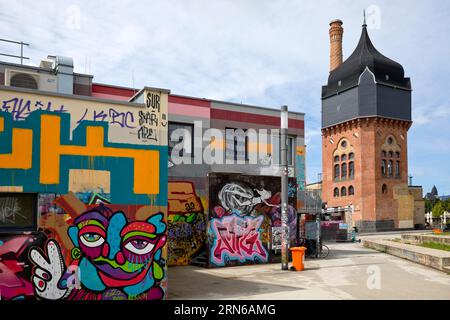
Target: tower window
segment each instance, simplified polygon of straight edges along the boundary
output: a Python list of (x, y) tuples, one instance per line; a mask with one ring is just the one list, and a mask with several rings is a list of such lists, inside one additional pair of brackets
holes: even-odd
[(339, 156), (335, 156), (334, 158), (334, 162), (339, 162), (340, 159)]
[(396, 152), (395, 154), (396, 158), (400, 158), (400, 152)]
[(345, 163), (343, 163), (341, 167), (341, 178), (343, 179), (347, 178), (347, 164)]
[(349, 196), (354, 195), (354, 187), (353, 186), (349, 186), (348, 191)]
[(339, 179), (340, 175), (340, 166), (341, 165), (337, 164), (334, 167), (334, 177), (335, 179)]
[(386, 151), (383, 150), (382, 153), (382, 157), (385, 158), (386, 156)]
[(338, 188), (334, 188), (334, 197), (339, 197), (339, 189)]
[(381, 172), (384, 177), (386, 174), (386, 160), (382, 160), (381, 165)]
[(345, 187), (342, 187), (341, 190), (341, 196), (347, 196), (347, 191)]
[(347, 146), (347, 141), (345, 140), (341, 142), (341, 146), (342, 148), (346, 148)]
[(347, 156), (345, 154), (341, 156), (341, 161), (346, 161), (347, 160)]
[(393, 156), (393, 151), (389, 151), (389, 157), (392, 158)]
[(387, 186), (388, 185), (384, 184), (382, 186), (382, 194), (387, 194), (387, 190), (388, 192), (387, 187)]
[(395, 168), (395, 175), (396, 177), (400, 177), (400, 161), (396, 161)]
[(352, 178), (354, 177), (354, 162), (352, 161), (350, 162), (349, 163), (349, 177)]
[(387, 141), (389, 145), (392, 145), (394, 141), (392, 137), (389, 137)]
[(388, 176), (390, 176), (390, 178), (393, 174), (393, 162), (394, 161), (390, 160), (388, 162)]
[(349, 160), (354, 160), (354, 153), (352, 152), (350, 153), (349, 154)]

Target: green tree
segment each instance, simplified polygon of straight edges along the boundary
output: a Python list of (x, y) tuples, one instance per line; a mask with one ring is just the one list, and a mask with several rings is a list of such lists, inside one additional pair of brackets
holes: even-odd
[(444, 212), (445, 211), (443, 202), (439, 201), (434, 206), (432, 212), (434, 218), (439, 218)]
[(429, 200), (430, 199), (425, 199), (425, 212), (427, 213), (432, 211), (433, 207), (433, 201)]

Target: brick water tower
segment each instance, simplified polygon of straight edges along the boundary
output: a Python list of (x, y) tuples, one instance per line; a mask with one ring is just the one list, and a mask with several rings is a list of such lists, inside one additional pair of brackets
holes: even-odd
[(398, 63), (384, 56), (375, 48), (370, 39), (365, 21), (362, 27), (361, 36), (354, 52), (344, 61), (342, 57), (343, 21), (335, 20), (330, 23), (330, 71), (327, 84), (322, 87), (322, 133), (323, 201), (327, 203), (328, 208), (344, 207), (350, 205), (354, 205), (353, 223), (362, 231), (377, 231), (413, 227), (412, 211), (403, 205), (410, 195), (408, 189), (407, 132), (411, 125), (411, 80), (405, 76), (403, 67)]

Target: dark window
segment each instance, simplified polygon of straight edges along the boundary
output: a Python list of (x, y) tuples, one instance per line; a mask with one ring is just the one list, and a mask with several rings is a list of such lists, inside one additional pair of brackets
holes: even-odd
[(347, 191), (345, 187), (342, 187), (341, 190), (341, 196), (346, 196), (347, 195)]
[(352, 178), (354, 177), (354, 162), (352, 161), (350, 162), (349, 163), (349, 177)]
[(396, 161), (395, 168), (395, 175), (396, 177), (400, 177), (400, 161)]
[(339, 162), (340, 160), (339, 156), (335, 156), (334, 158), (334, 162)]
[(36, 80), (30, 75), (20, 73), (22, 74), (16, 74), (10, 78), (10, 86), (17, 87), (33, 89), (38, 89), (38, 86)]
[(336, 188), (334, 190), (334, 197), (339, 197), (339, 190), (340, 189)]
[(12, 232), (35, 231), (37, 230), (37, 193), (0, 193), (0, 232)]
[(393, 174), (393, 162), (394, 161), (390, 160), (388, 162), (388, 176), (392, 176)]
[(349, 153), (349, 160), (354, 160), (354, 153)]
[(340, 165), (338, 164), (337, 163), (334, 167), (334, 178), (337, 179), (340, 177)]
[(387, 186), (388, 185), (384, 184), (382, 186), (382, 192), (383, 194), (387, 194), (387, 193), (388, 189), (387, 191)]
[(354, 195), (354, 187), (353, 186), (349, 186), (348, 190), (348, 194), (350, 195)]
[(382, 157), (385, 158), (386, 158), (386, 151), (383, 150), (382, 153)]
[(347, 178), (347, 164), (345, 163), (343, 163), (341, 167), (341, 176), (343, 179)]
[(345, 154), (341, 156), (341, 161), (347, 161), (347, 157)]
[[(184, 158), (186, 152), (188, 156), (193, 156), (193, 138), (194, 140), (193, 133), (193, 124), (180, 123), (174, 122), (169, 122), (168, 131), (168, 141), (169, 159), (171, 155), (174, 147), (175, 146), (186, 140), (183, 139), (190, 139), (190, 143), (184, 144), (185, 148), (179, 151), (179, 156)], [(178, 139), (178, 141), (172, 141), (172, 133), (178, 129), (183, 129), (176, 132), (179, 133), (183, 133)]]
[(347, 146), (347, 141), (345, 140), (341, 142), (341, 146), (342, 148), (346, 148)]
[(382, 160), (381, 167), (381, 172), (383, 176), (386, 175), (386, 160)]
[[(287, 137), (288, 149), (288, 165), (293, 165), (294, 152), (295, 146), (295, 138), (293, 137), (289, 136)], [(248, 139), (248, 137), (245, 138)], [(281, 152), (281, 149), (280, 150)]]
[(400, 152), (396, 152), (396, 154), (395, 152), (396, 158), (400, 158)]
[(392, 145), (393, 143), (393, 138), (391, 137), (389, 137), (388, 140), (387, 139), (389, 145)]
[(393, 156), (393, 152), (391, 151), (389, 151), (389, 157), (392, 158)]

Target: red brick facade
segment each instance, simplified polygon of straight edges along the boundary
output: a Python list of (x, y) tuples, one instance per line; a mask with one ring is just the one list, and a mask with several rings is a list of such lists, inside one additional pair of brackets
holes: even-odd
[[(355, 212), (352, 219), (358, 225), (365, 225), (364, 229), (386, 229), (399, 227), (398, 201), (394, 196), (394, 187), (406, 187), (408, 179), (407, 148), (407, 132), (412, 122), (375, 117), (349, 121), (345, 123), (322, 129), (323, 183), (322, 189), (323, 195), (323, 201), (327, 203), (328, 208), (354, 205)], [(347, 166), (347, 177), (342, 177), (343, 170), (342, 166), (345, 162)], [(354, 172), (353, 177), (350, 176), (350, 162), (354, 162)], [(335, 177), (335, 165), (339, 166), (339, 177)], [(349, 188), (353, 186), (354, 194), (349, 196)], [(339, 189), (339, 197), (334, 194), (335, 188)], [(346, 195), (342, 196), (342, 187), (345, 187)], [(383, 175), (382, 167), (383, 159), (385, 162)], [(353, 159), (349, 159), (351, 153), (353, 153)], [(341, 145), (346, 140), (346, 146)], [(343, 154), (346, 159), (342, 161)]]

